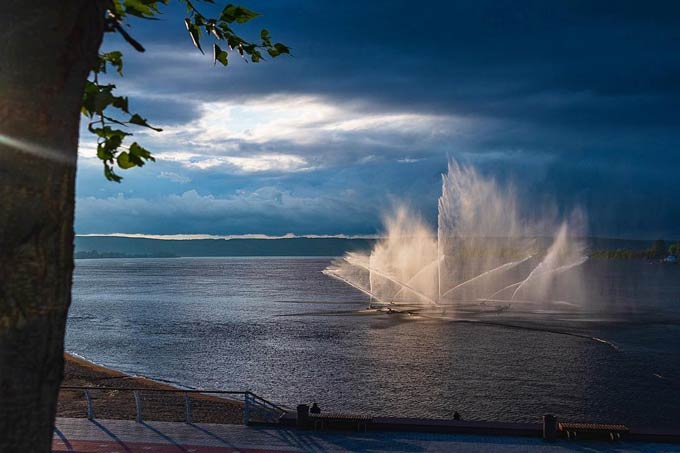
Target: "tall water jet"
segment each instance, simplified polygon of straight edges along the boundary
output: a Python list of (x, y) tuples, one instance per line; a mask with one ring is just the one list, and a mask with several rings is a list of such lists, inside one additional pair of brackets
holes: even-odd
[(584, 223), (581, 215), (572, 215), (571, 219), (558, 224), (542, 219), (526, 219), (521, 217), (514, 189), (509, 186), (500, 187), (494, 179), (482, 177), (474, 168), (450, 161), (447, 174), (442, 175), (442, 193), (438, 201), (438, 214), (436, 231), (406, 208), (401, 207), (385, 218), (385, 234), (368, 253), (352, 252), (333, 262), (323, 273), (341, 280), (370, 295), (371, 299), (384, 304), (403, 304), (453, 308), (475, 304), (501, 303), (508, 307), (529, 303), (541, 306), (549, 304), (554, 288), (564, 274), (573, 273), (586, 259), (584, 244), (572, 234), (574, 226), (581, 228)]

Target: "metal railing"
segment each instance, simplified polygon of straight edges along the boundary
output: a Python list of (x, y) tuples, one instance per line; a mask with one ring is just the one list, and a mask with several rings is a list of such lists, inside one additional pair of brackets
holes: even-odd
[(276, 423), (287, 411), (281, 407), (247, 390), (244, 394), (244, 423), (248, 424), (251, 418), (260, 419), (270, 423)]
[(264, 421), (270, 423), (276, 423), (288, 410), (248, 390), (244, 391), (216, 390), (170, 389), (135, 388), (78, 386), (61, 386), (60, 391), (82, 391), (86, 404), (86, 417), (91, 420), (95, 420), (95, 408), (92, 393), (97, 392), (131, 392), (134, 399), (135, 407), (135, 420), (140, 423), (144, 422), (143, 409), (144, 405), (143, 394), (151, 393), (167, 395), (183, 395), (184, 417), (184, 423), (194, 423), (194, 396), (208, 398), (212, 395), (217, 395), (217, 398), (206, 400), (219, 405), (221, 399), (226, 404), (230, 402), (225, 396), (238, 397), (232, 399), (231, 402), (243, 402), (243, 424), (249, 424), (255, 421)]

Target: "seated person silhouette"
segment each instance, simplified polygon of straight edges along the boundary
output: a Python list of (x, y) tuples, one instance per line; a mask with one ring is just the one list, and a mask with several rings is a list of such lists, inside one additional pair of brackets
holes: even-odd
[(453, 417), (454, 420), (459, 420), (461, 419), (460, 414), (456, 411), (455, 410)]
[(316, 402), (314, 402), (310, 410), (310, 413), (313, 414), (317, 414), (317, 415), (321, 413), (321, 409), (319, 407)]

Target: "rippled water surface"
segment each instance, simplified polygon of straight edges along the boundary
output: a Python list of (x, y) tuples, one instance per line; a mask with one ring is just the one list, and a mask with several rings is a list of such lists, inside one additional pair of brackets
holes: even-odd
[[(331, 258), (179, 258), (175, 259), (114, 259), (77, 261), (74, 282), (74, 296), (67, 329), (67, 349), (96, 362), (128, 372), (198, 388), (250, 389), (271, 400), (292, 406), (302, 402), (318, 401), (323, 408), (376, 414), (449, 418), (457, 410), (466, 418), (513, 421), (536, 421), (547, 412), (566, 418), (680, 428), (677, 415), (680, 405), (680, 267), (635, 262), (591, 261), (586, 264), (587, 285), (592, 299), (625, 309), (625, 319), (567, 321), (552, 313), (520, 325), (530, 329), (458, 322), (427, 317), (383, 313), (354, 314), (368, 305), (367, 296), (321, 273)], [(608, 340), (619, 349), (588, 339), (589, 335)], [(540, 330), (547, 326), (550, 330), (581, 335), (573, 336)], [(316, 314), (324, 311), (343, 312), (332, 316)]]

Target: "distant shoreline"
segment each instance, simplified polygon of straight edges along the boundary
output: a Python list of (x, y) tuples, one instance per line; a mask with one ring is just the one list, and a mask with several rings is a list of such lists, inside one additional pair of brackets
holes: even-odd
[(97, 250), (89, 250), (87, 251), (77, 251), (73, 254), (75, 259), (100, 259), (123, 258), (175, 258), (179, 256), (170, 253), (162, 252), (154, 254), (132, 254), (116, 252), (101, 252)]
[(68, 386), (105, 386), (109, 380), (122, 381), (132, 383), (135, 383), (129, 387), (137, 386), (159, 389), (177, 389), (169, 384), (165, 384), (145, 377), (137, 376), (133, 376), (120, 371), (97, 364), (77, 355), (65, 352), (64, 357), (65, 362), (64, 379), (61, 385)]
[[(334, 237), (312, 238), (301, 237), (272, 239), (251, 238), (217, 239), (194, 239), (188, 240), (109, 236), (75, 236), (75, 255), (76, 259), (99, 258), (153, 258), (176, 257), (250, 257), (311, 256), (328, 257), (342, 256), (350, 251), (365, 252), (373, 248), (378, 238), (346, 238)], [(584, 239), (589, 254), (613, 255), (615, 251), (623, 251), (630, 256), (648, 253), (655, 241), (643, 240), (626, 240), (589, 237)], [(547, 238), (536, 238), (539, 242), (547, 247), (552, 242)], [(669, 246), (671, 241), (665, 241)]]

